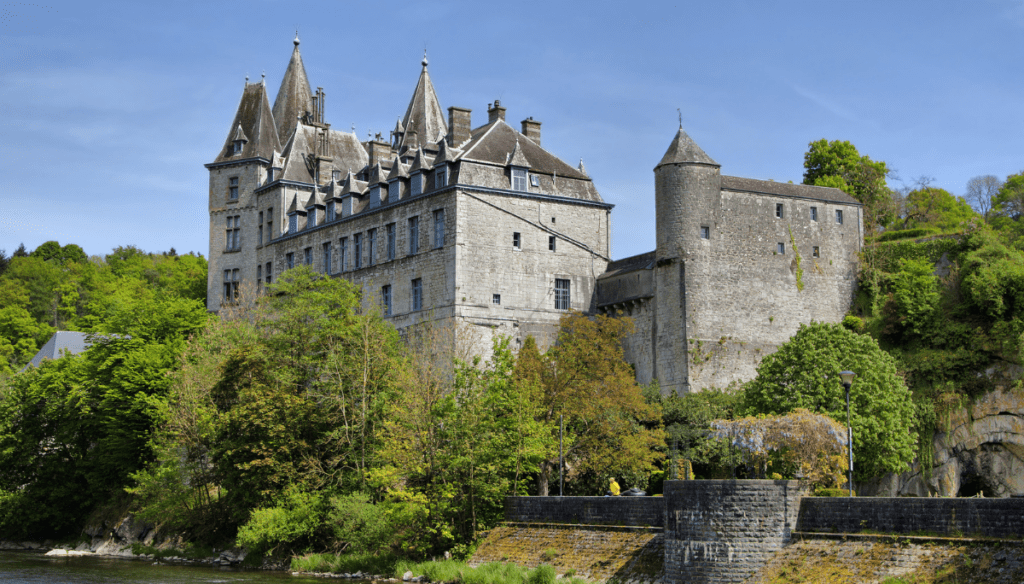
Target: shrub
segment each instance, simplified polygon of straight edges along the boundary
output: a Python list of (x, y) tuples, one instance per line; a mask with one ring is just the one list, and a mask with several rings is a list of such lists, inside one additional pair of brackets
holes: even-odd
[(282, 548), (292, 549), (301, 548), (322, 539), (326, 507), (322, 494), (304, 492), (297, 489), (288, 489), (277, 506), (268, 508), (260, 508), (253, 511), (248, 521), (239, 528), (237, 539), (238, 543), (258, 553), (274, 552)]
[(376, 505), (371, 502), (369, 496), (363, 493), (355, 493), (331, 498), (327, 521), (332, 525), (335, 541), (348, 543), (352, 552), (367, 552), (391, 548), (393, 529), (387, 515), (386, 505)]
[[(814, 489), (814, 495), (818, 497), (845, 497), (849, 496), (849, 489), (837, 488), (818, 487)], [(854, 496), (856, 496), (856, 492), (854, 490)]]
[(856, 333), (861, 333), (864, 331), (865, 323), (863, 319), (859, 317), (851, 315), (848, 315), (843, 318), (842, 324), (846, 329)]
[(556, 579), (556, 573), (553, 567), (546, 564), (542, 564), (530, 572), (527, 578), (527, 584), (553, 584)]

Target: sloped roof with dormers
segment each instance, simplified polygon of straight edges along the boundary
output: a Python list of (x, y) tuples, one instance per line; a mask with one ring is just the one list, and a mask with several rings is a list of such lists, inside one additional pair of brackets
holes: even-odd
[[(315, 127), (299, 124), (285, 148), (283, 172), (280, 178), (298, 182), (312, 183), (314, 178), (310, 161), (315, 152), (316, 133), (321, 130)], [(329, 155), (334, 160), (326, 167), (321, 169), (321, 183), (332, 177), (332, 171), (337, 170), (343, 173), (358, 171), (366, 166), (369, 159), (366, 150), (354, 134), (332, 130), (328, 130)]]
[[(268, 99), (265, 85), (261, 83), (246, 83), (234, 118), (221, 150), (213, 163), (228, 162), (232, 160), (260, 157), (271, 160), (275, 151), (280, 151), (281, 147)], [(241, 153), (234, 153), (233, 149), (234, 143), (240, 136), (245, 142)]]

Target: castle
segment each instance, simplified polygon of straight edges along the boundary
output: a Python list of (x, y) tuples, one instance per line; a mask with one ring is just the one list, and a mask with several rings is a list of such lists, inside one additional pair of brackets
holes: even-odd
[(222, 150), (208, 165), (210, 228), (208, 308), (213, 311), (234, 298), (243, 282), (263, 286), (294, 265), (305, 264), (322, 273), (354, 282), (399, 330), (425, 319), (452, 319), (481, 330), (479, 351), (486, 351), (494, 334), (508, 335), (518, 344), (532, 334), (542, 348), (554, 341), (560, 317), (568, 310), (632, 315), (638, 325), (624, 347), (641, 383), (659, 380), (663, 392), (688, 392), (752, 377), (758, 361), (791, 336), (801, 322), (841, 320), (852, 298), (863, 226), (860, 203), (836, 189), (730, 177), (680, 129), (655, 171), (657, 250), (615, 262), (609, 258), (611, 206), (603, 200), (582, 165), (574, 167), (542, 148), (541, 123), (528, 116), (517, 129), (506, 122), (506, 110), (497, 99), (487, 107), (487, 123), (473, 127), (470, 108), (448, 107), (446, 120), (431, 80), (426, 57), (406, 111), (386, 140), (380, 133), (362, 142), (354, 134), (333, 129), (325, 120), (326, 93), (310, 88), (296, 38), (292, 55), (272, 108), (265, 82), (246, 83)]

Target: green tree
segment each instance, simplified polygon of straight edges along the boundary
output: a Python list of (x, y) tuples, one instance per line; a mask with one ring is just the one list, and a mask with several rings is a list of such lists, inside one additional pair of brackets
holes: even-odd
[(49, 241), (42, 244), (31, 253), (29, 257), (37, 257), (45, 261), (51, 261), (63, 265), (70, 263), (79, 263), (87, 261), (88, 258), (84, 251), (78, 245), (70, 244), (61, 247), (58, 241)]
[(972, 219), (978, 218), (978, 214), (974, 211), (964, 198), (955, 196), (943, 189), (932, 187), (925, 187), (909, 192), (904, 200), (904, 207), (902, 229), (932, 226), (942, 229), (951, 229), (959, 227)]
[(707, 479), (732, 477), (732, 470), (741, 462), (739, 452), (726, 441), (709, 435), (707, 429), (714, 420), (733, 419), (742, 405), (743, 394), (737, 391), (733, 392), (711, 389), (703, 391), (671, 396), (664, 398), (658, 397), (669, 443), (678, 447), (678, 456), (691, 462), (695, 476)]
[(999, 215), (1006, 217), (1015, 221), (1020, 221), (1021, 216), (1024, 215), (1024, 172), (1010, 175), (1002, 185), (995, 197), (993, 205), (993, 211)]
[(870, 227), (883, 226), (894, 218), (896, 210), (892, 194), (886, 183), (886, 177), (889, 171), (885, 162), (872, 160), (866, 155), (860, 155), (855, 146), (847, 141), (830, 141), (822, 139), (810, 143), (804, 158), (804, 184), (837, 188), (852, 196), (864, 205), (865, 213), (865, 224)]
[(763, 359), (757, 370), (757, 377), (745, 387), (745, 403), (751, 413), (774, 415), (785, 414), (799, 408), (825, 414), (845, 425), (845, 392), (838, 375), (841, 370), (852, 370), (858, 375), (851, 389), (851, 412), (854, 442), (855, 472), (859, 478), (878, 476), (888, 472), (903, 472), (914, 458), (917, 441), (915, 410), (910, 393), (897, 371), (895, 360), (880, 348), (873, 338), (851, 332), (839, 324), (814, 323), (801, 326), (798, 332), (777, 351)]
[(891, 285), (893, 296), (892, 313), (890, 319), (894, 327), (902, 333), (905, 340), (925, 335), (933, 320), (935, 313), (939, 306), (940, 295), (937, 277), (933, 273), (934, 267), (930, 262), (916, 259), (905, 259), (900, 261), (900, 272), (892, 277)]

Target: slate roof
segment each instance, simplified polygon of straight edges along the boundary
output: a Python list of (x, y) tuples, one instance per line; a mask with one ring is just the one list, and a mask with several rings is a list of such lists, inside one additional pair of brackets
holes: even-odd
[(295, 46), (275, 100), (273, 108), (273, 117), (276, 121), (278, 135), (281, 140), (288, 141), (298, 122), (298, 116), (312, 111), (312, 94), (299, 49), (299, 41), (297, 37), (294, 41)]
[[(261, 83), (246, 83), (239, 105), (222, 148), (213, 164), (239, 159), (261, 157), (270, 160), (275, 151), (280, 151), (281, 147), (274, 121), (274, 116), (270, 109), (265, 85)], [(233, 142), (237, 137), (240, 130), (246, 139), (241, 154), (233, 154)]]
[(529, 168), (540, 173), (551, 174), (557, 173), (559, 178), (571, 178), (590, 181), (590, 178), (527, 138), (504, 121), (500, 119), (472, 131), (470, 140), (466, 144), (460, 157), (465, 160), (488, 162), (504, 166), (508, 163), (508, 157), (518, 145), (522, 153), (529, 162)]
[(721, 166), (712, 159), (688, 136), (681, 126), (662, 159), (655, 168), (668, 164), (678, 163), (701, 164)]
[(425, 57), (422, 64), (422, 70), (412, 97), (404, 117), (401, 122), (403, 137), (398, 147), (406, 146), (406, 137), (410, 138), (408, 146), (415, 147), (413, 138), (410, 134), (414, 132), (421, 140), (429, 141), (435, 136), (443, 136), (447, 134), (448, 130), (443, 111), (441, 107), (427, 70), (427, 62)]
[[(314, 153), (317, 128), (300, 124), (296, 129), (286, 147), (283, 156), (285, 161), (280, 178), (298, 182), (312, 183), (314, 178), (307, 163), (307, 156)], [(358, 171), (367, 165), (369, 158), (367, 152), (354, 134), (332, 130), (328, 130), (330, 154), (333, 160), (329, 168), (321, 168), (321, 180), (329, 177), (332, 170), (338, 170), (344, 173), (351, 171)]]
[(651, 251), (645, 253), (613, 261), (608, 264), (605, 272), (598, 277), (598, 279), (607, 278), (626, 273), (643, 269), (652, 269), (654, 264), (655, 256), (655, 252)]
[(409, 173), (406, 169), (405, 165), (401, 163), (401, 162), (397, 156), (392, 162), (392, 168), (387, 177), (388, 181), (398, 178), (409, 178)]
[(91, 344), (86, 341), (87, 333), (68, 331), (57, 331), (37, 353), (32, 359), (28, 366), (33, 366), (38, 367), (43, 359), (56, 359), (60, 358), (62, 350), (66, 350), (69, 355), (76, 355), (86, 350)]
[(518, 139), (517, 138), (515, 145), (508, 162), (509, 165), (513, 166), (529, 168), (530, 164), (520, 147)]
[(822, 187), (809, 185), (778, 182), (722, 175), (721, 180), (722, 189), (745, 192), (804, 198), (853, 205), (861, 206), (860, 202), (841, 190), (829, 187)]
[(417, 148), (415, 156), (409, 168), (409, 173), (416, 172), (414, 171), (429, 169), (433, 167), (433, 159), (424, 153), (423, 148)]

